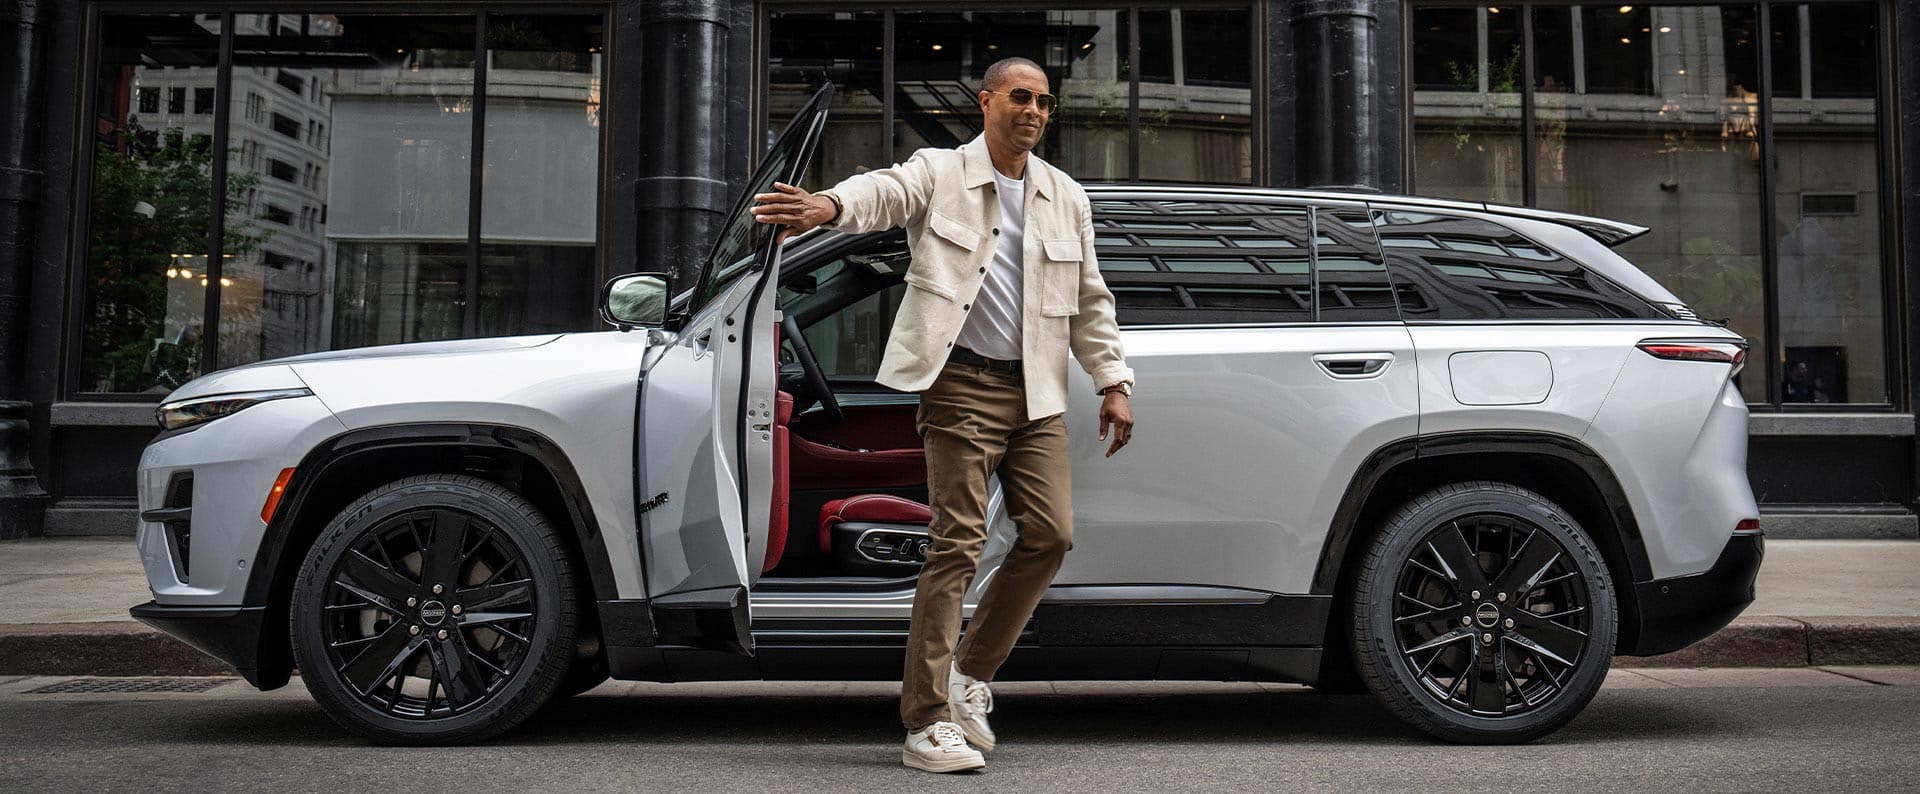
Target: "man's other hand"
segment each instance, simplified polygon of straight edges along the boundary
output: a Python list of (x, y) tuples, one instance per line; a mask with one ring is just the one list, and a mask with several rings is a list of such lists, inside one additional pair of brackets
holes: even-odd
[(802, 233), (834, 219), (838, 208), (831, 199), (814, 195), (800, 188), (777, 182), (773, 185), (776, 192), (757, 194), (753, 197), (756, 205), (752, 210), (757, 222), (785, 225), (778, 238), (783, 242), (790, 236)]
[(1108, 440), (1110, 426), (1112, 430), (1112, 440), (1105, 456), (1111, 457), (1129, 442), (1133, 426), (1129, 399), (1122, 391), (1114, 390), (1106, 393), (1100, 411), (1100, 440)]

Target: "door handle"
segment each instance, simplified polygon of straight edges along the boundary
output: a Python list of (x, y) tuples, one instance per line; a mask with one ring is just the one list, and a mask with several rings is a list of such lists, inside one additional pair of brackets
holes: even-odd
[(1365, 353), (1328, 353), (1316, 354), (1312, 357), (1315, 363), (1328, 375), (1337, 379), (1364, 379), (1376, 377), (1383, 373), (1394, 358), (1394, 354), (1390, 352), (1367, 352)]

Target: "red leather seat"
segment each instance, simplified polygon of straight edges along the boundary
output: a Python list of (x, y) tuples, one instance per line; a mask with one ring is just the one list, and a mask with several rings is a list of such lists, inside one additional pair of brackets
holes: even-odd
[(790, 488), (789, 425), (793, 411), (794, 399), (791, 394), (781, 391), (777, 392), (772, 442), (773, 486), (767, 545), (763, 569), (764, 573), (776, 567), (784, 553), (789, 527)]
[(822, 506), (818, 524), (820, 548), (824, 551), (831, 551), (831, 537), (833, 526), (845, 522), (865, 522), (927, 525), (931, 520), (930, 508), (926, 505), (903, 497), (880, 494), (866, 494), (831, 501)]

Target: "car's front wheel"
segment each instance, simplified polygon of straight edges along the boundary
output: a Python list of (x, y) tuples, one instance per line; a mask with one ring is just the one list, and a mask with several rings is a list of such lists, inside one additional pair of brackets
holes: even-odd
[(574, 656), (579, 607), (569, 557), (560, 537), (532, 503), (498, 484), (462, 475), (429, 475), (405, 478), (373, 490), (344, 509), (322, 532), (305, 559), (293, 588), (292, 639), (301, 676), (322, 708), (340, 724), (378, 743), (423, 745), (456, 744), (483, 740), (522, 722), (554, 695)]
[(1351, 609), (1352, 645), (1357, 666), (1368, 687), (1403, 720), (1439, 739), (1467, 743), (1527, 742), (1561, 728), (1578, 714), (1596, 693), (1610, 666), (1617, 626), (1615, 595), (1605, 565), (1589, 535), (1559, 506), (1535, 492), (1502, 482), (1471, 482), (1447, 485), (1414, 499), (1390, 517), (1359, 564)]

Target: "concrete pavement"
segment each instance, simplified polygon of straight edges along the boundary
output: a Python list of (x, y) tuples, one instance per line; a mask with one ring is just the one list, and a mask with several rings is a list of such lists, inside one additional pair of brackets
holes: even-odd
[[(1848, 664), (1920, 664), (1920, 542), (1905, 540), (1769, 540), (1756, 601), (1736, 623), (1715, 637), (1679, 653), (1647, 659), (1620, 659), (1625, 666), (1706, 667), (1779, 667)], [(219, 665), (127, 618), (126, 608), (151, 599), (131, 540), (78, 538), (0, 541), (0, 674), (196, 674), (221, 672)]]

